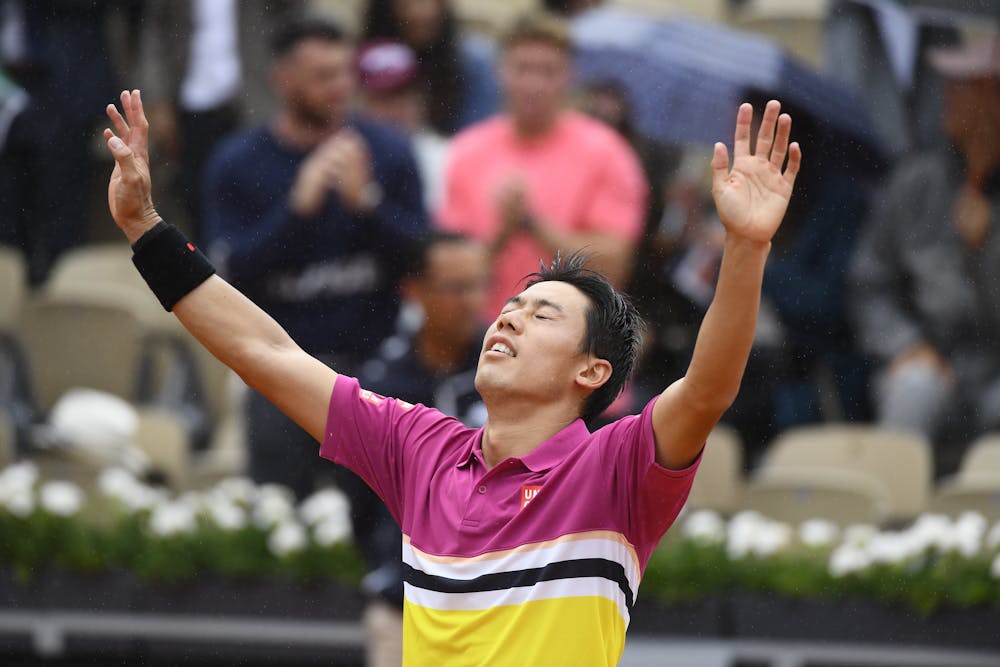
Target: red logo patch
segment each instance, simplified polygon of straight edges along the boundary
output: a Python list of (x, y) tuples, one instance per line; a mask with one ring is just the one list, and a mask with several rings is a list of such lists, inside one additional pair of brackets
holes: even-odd
[(527, 485), (522, 487), (520, 508), (523, 509), (534, 499), (542, 487), (539, 485)]

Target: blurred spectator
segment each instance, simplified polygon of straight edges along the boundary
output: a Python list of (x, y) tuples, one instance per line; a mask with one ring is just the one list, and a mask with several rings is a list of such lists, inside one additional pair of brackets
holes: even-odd
[(441, 135), (450, 136), (459, 130), (496, 112), (498, 108), (499, 98), (493, 66), (494, 56), (492, 45), (482, 36), (460, 31), (448, 0), (369, 0), (362, 28), (363, 39), (399, 41), (409, 46), (417, 55), (421, 80), (429, 107), (428, 118), (430, 126)]
[[(807, 110), (785, 103), (782, 110), (794, 118), (793, 138), (809, 148), (811, 159), (804, 161), (796, 182), (796, 194), (775, 237), (763, 280), (761, 316), (757, 335), (745, 377), (745, 386), (755, 387), (754, 392), (742, 392), (725, 419), (740, 430), (747, 444), (749, 465), (775, 435), (792, 426), (826, 420), (853, 421), (869, 419), (867, 363), (855, 346), (847, 315), (847, 272), (864, 222), (870, 211), (872, 182), (843, 158), (838, 147), (845, 140)], [(769, 95), (749, 90), (746, 99), (757, 107), (765, 105)]]
[[(420, 312), (420, 323), (416, 331), (405, 328), (382, 344), (377, 355), (365, 365), (359, 377), (362, 386), (376, 393), (434, 407), (472, 427), (482, 426), (487, 412), (473, 385), (476, 369), (482, 349), (484, 329), (478, 320), (487, 294), (488, 276), (485, 248), (479, 243), (457, 235), (435, 233), (428, 236), (416, 253), (416, 263), (401, 284), (405, 300)], [(336, 481), (350, 498), (355, 539), (371, 570), (362, 584), (372, 601), (365, 613), (369, 652), (368, 665), (399, 665), (401, 661), (403, 589), (401, 530), (377, 495), (359, 478), (344, 468)]]
[[(112, 66), (108, 31), (110, 19), (131, 1), (96, 2), (90, 0), (6, 0), (0, 3), (0, 63), (13, 80), (25, 89), (30, 97), (30, 112), (23, 115), (11, 129), (10, 143), (16, 152), (7, 154), (7, 168), (19, 186), (0, 189), (1, 241), (21, 247), (27, 257), (31, 282), (40, 283), (61, 253), (82, 243), (86, 238), (92, 178), (98, 171), (91, 149), (100, 126), (106, 122), (100, 111), (115, 98), (118, 88)], [(19, 151), (24, 140), (31, 144), (30, 154)]]
[(859, 93), (885, 150), (893, 157), (933, 147), (945, 141), (940, 127), (941, 107), (941, 79), (928, 63), (926, 55), (930, 49), (956, 44), (959, 35), (955, 28), (940, 21), (940, 12), (924, 15), (916, 8), (904, 8), (899, 3), (882, 0), (836, 0), (830, 7), (826, 25), (826, 71)]
[[(391, 333), (398, 308), (398, 268), (409, 243), (426, 228), (419, 177), (406, 138), (387, 128), (348, 114), (355, 90), (353, 45), (335, 25), (314, 21), (289, 24), (275, 38), (272, 76), (281, 107), (271, 124), (225, 139), (211, 159), (206, 172), (205, 226), (208, 248), (220, 271), (250, 298), (270, 313), (306, 351), (331, 363), (339, 372), (351, 374), (382, 339)], [(266, 400), (252, 392), (248, 405), (248, 434), (251, 474), (256, 480), (285, 483), (301, 497), (310, 491), (315, 468), (309, 460), (288, 456), (290, 439), (316, 444)]]
[(594, 256), (593, 265), (620, 288), (627, 279), (635, 243), (640, 234), (645, 210), (645, 183), (636, 156), (626, 142), (603, 123), (565, 108), (571, 77), (571, 41), (565, 23), (549, 14), (533, 14), (518, 21), (503, 43), (500, 71), (508, 113), (480, 122), (455, 137), (447, 171), (444, 204), (438, 215), (443, 228), (464, 233), (489, 243), (495, 274), (486, 316), (495, 317), (520, 280), (538, 267), (539, 259), (547, 261), (557, 250), (570, 251), (586, 247)]
[(201, 200), (201, 176), (206, 162), (217, 142), (240, 125), (263, 122), (274, 113), (275, 103), (267, 78), (269, 55), (267, 48), (276, 29), (294, 18), (303, 4), (292, 0), (149, 0), (146, 5), (141, 34), (139, 77), (155, 150), (163, 157), (178, 161), (173, 193), (183, 205), (194, 237), (201, 239), (198, 211)]
[[(931, 53), (932, 63), (946, 77), (944, 130), (953, 145), (906, 159), (898, 166), (869, 225), (852, 267), (852, 315), (862, 346), (881, 366), (873, 394), (880, 424), (919, 432), (941, 446), (964, 441), (978, 433), (1000, 427), (1000, 236), (996, 229), (1000, 198), (1000, 37), (987, 41)], [(949, 469), (957, 460), (956, 448), (944, 447), (938, 450), (939, 465)]]
[(429, 211), (436, 209), (442, 201), (444, 173), (450, 141), (428, 126), (426, 94), (420, 83), (418, 67), (414, 52), (403, 43), (378, 41), (365, 44), (360, 48), (357, 60), (359, 86), (363, 111), (372, 119), (396, 126), (407, 134), (416, 158), (424, 190), (424, 202)]

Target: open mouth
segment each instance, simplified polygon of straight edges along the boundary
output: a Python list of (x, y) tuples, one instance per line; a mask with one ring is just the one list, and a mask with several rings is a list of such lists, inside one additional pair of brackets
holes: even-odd
[(494, 343), (489, 349), (488, 351), (493, 352), (497, 352), (505, 355), (509, 357), (513, 357), (516, 356), (512, 350), (506, 345), (502, 343)]

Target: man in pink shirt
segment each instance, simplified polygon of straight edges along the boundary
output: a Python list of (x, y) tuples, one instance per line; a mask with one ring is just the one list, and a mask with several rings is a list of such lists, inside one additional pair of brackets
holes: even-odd
[(504, 40), (500, 76), (507, 112), (467, 128), (454, 138), (446, 174), (443, 205), (437, 215), (440, 227), (478, 238), (490, 244), (494, 259), (494, 283), (486, 317), (493, 317), (518, 281), (538, 267), (539, 258), (550, 259), (557, 250), (570, 251), (586, 247), (596, 268), (620, 288), (626, 281), (645, 212), (647, 190), (639, 162), (627, 143), (603, 124), (565, 107), (571, 78), (571, 45), (568, 30), (560, 18), (545, 14), (531, 14), (519, 21)]
[(684, 504), (707, 436), (737, 394), (754, 336), (764, 267), (772, 239), (784, 215), (801, 159), (799, 146), (789, 142), (791, 120), (774, 100), (765, 109), (753, 152), (750, 148), (752, 107), (742, 104), (737, 117), (732, 165), (725, 145), (716, 143), (712, 164), (715, 205), (727, 232), (715, 297), (703, 322), (687, 373), (649, 402), (639, 415), (627, 416), (591, 434), (585, 425), (619, 394), (636, 360), (641, 322), (633, 306), (600, 275), (582, 268), (579, 255), (558, 259), (507, 301), (485, 336), (474, 382), (488, 413), (485, 426), (473, 430), (435, 410), (369, 392), (300, 349), (277, 323), (222, 279), (194, 246), (158, 216), (150, 197), (146, 123), (138, 91), (121, 94), (125, 118), (110, 104), (107, 111), (114, 128), (104, 132), (116, 165), (109, 186), (109, 204), (116, 223), (133, 245), (135, 264), (161, 303), (210, 351), (322, 443), (319, 454), (353, 469), (377, 492), (404, 530), (404, 665), (616, 665), (642, 576), (651, 552)]

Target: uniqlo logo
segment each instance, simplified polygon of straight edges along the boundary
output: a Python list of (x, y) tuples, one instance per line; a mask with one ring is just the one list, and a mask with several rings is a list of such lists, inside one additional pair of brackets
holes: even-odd
[(520, 508), (522, 509), (528, 505), (540, 491), (541, 487), (540, 485), (527, 485), (522, 487)]

